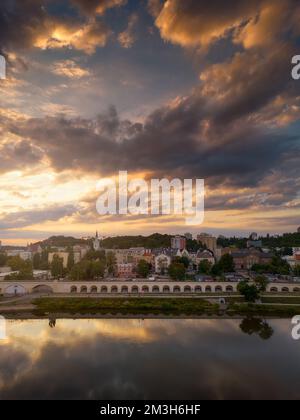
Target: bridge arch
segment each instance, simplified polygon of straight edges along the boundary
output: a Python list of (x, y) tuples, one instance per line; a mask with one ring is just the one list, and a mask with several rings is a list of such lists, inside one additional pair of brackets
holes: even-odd
[(52, 287), (51, 287), (47, 285), (42, 284), (40, 285), (34, 286), (32, 289), (32, 293), (53, 293), (53, 291)]
[(87, 286), (81, 286), (80, 291), (80, 293), (86, 294), (88, 290), (87, 291)]
[(293, 292), (300, 292), (300, 288), (299, 287), (295, 287), (293, 290)]
[(149, 287), (145, 285), (142, 287), (142, 292), (145, 293), (149, 293)]
[(281, 292), (286, 293), (290, 292), (289, 288), (287, 287), (282, 287)]
[(168, 285), (164, 285), (166, 286), (163, 286), (163, 293), (170, 293), (170, 287)]
[(159, 293), (160, 291), (158, 286), (153, 286), (152, 289), (152, 293)]
[(191, 286), (185, 286), (184, 289), (184, 293), (191, 293), (192, 291), (192, 290)]
[(27, 293), (25, 288), (23, 285), (17, 284), (12, 284), (10, 285), (4, 289), (4, 293), (8, 295), (13, 295), (17, 296), (24, 295)]
[(121, 293), (126, 294), (128, 294), (129, 293), (128, 286), (122, 286), (121, 291)]
[(196, 286), (195, 289), (195, 293), (202, 293), (202, 289), (201, 286)]
[(226, 287), (226, 292), (232, 293), (234, 291), (233, 286), (229, 285), (227, 286)]
[(178, 286), (174, 286), (173, 291), (175, 293), (180, 293), (181, 291), (181, 290), (180, 286), (176, 285)]
[(212, 287), (210, 286), (206, 286), (205, 288), (205, 292), (207, 292), (211, 293), (212, 291)]
[(98, 292), (97, 286), (92, 286), (90, 290), (92, 294), (97, 294)]
[(276, 287), (271, 287), (270, 290), (270, 292), (278, 292), (278, 288)]
[(131, 290), (132, 293), (134, 294), (138, 294), (139, 292), (139, 290), (138, 286), (133, 286)]
[(108, 293), (108, 289), (107, 286), (102, 286), (100, 290), (101, 290), (101, 293)]
[(219, 285), (215, 287), (215, 292), (217, 293), (218, 292), (222, 292), (223, 291), (222, 286)]
[(77, 286), (71, 286), (70, 291), (70, 293), (74, 293), (72, 294), (77, 293), (78, 289), (77, 290)]
[(112, 286), (111, 289), (111, 293), (116, 294), (114, 293), (118, 293), (118, 287), (116, 286)]

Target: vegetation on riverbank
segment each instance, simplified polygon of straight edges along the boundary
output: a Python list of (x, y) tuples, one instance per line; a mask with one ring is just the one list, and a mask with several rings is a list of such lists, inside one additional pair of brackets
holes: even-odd
[(93, 298), (40, 298), (34, 300), (33, 303), (36, 307), (35, 314), (42, 315), (49, 313), (91, 314), (125, 314), (156, 315), (160, 314), (179, 315), (217, 315), (219, 311), (219, 305), (200, 299), (168, 298), (170, 299), (158, 298), (105, 298), (101, 299)]
[(226, 312), (229, 315), (233, 316), (237, 315), (242, 316), (248, 316), (277, 317), (281, 318), (288, 317), (292, 317), (300, 313), (300, 306), (286, 305), (284, 304), (264, 305), (248, 303), (244, 303), (240, 304), (230, 304)]

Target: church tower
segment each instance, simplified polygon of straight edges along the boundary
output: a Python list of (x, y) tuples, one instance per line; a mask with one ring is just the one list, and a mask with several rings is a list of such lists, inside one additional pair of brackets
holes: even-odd
[(93, 241), (93, 247), (95, 251), (99, 251), (101, 247), (100, 245), (100, 241), (98, 233), (98, 231), (96, 231), (96, 235)]

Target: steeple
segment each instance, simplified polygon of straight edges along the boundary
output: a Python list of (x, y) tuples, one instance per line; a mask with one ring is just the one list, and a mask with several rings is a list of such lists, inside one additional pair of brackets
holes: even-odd
[(96, 231), (96, 239), (98, 239), (98, 231)]

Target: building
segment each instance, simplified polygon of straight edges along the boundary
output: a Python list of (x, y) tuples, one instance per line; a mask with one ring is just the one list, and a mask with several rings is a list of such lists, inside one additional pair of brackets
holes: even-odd
[(170, 266), (172, 261), (172, 257), (166, 253), (161, 253), (155, 256), (155, 272), (158, 274), (165, 274)]
[(177, 249), (182, 250), (186, 248), (186, 238), (178, 235), (176, 236), (171, 238), (171, 248), (173, 249)]
[(19, 257), (23, 260), (25, 261), (33, 259), (32, 258), (32, 253), (30, 251), (26, 251), (17, 249), (15, 250), (11, 250), (7, 251), (7, 256), (10, 257)]
[(201, 243), (202, 245), (215, 254), (217, 247), (217, 238), (212, 236), (212, 235), (206, 233), (202, 233), (199, 235), (197, 235), (197, 241)]
[(94, 239), (93, 240), (93, 248), (95, 251), (99, 251), (101, 248), (101, 242), (98, 235), (98, 232), (96, 232), (96, 235)]
[(258, 250), (254, 249), (249, 249), (251, 250), (240, 250), (232, 252), (231, 253), (232, 256), (234, 261), (235, 269), (238, 270), (247, 270), (251, 269), (253, 265), (258, 264), (270, 264), (272, 260), (273, 256), (273, 255), (268, 253), (264, 253)]
[(117, 264), (117, 276), (120, 278), (129, 278), (133, 277), (134, 271), (134, 265), (130, 263), (125, 263), (127, 264)]
[(300, 226), (297, 230), (298, 233), (300, 233)]
[(29, 244), (27, 247), (27, 251), (31, 252), (33, 255), (37, 253), (41, 253), (43, 250), (41, 246), (39, 245), (41, 244)]
[(63, 262), (63, 267), (66, 268), (67, 268), (69, 253), (64, 251), (60, 251), (56, 252), (52, 252), (48, 254), (48, 263), (51, 264), (53, 260), (54, 256), (58, 256)]
[(215, 259), (211, 251), (207, 250), (203, 250), (205, 251), (198, 251), (196, 255), (196, 259), (195, 261), (198, 266), (201, 263), (199, 262), (206, 261), (210, 262), (213, 266), (215, 262)]
[(247, 248), (262, 248), (262, 241), (260, 240), (248, 240), (247, 243)]

